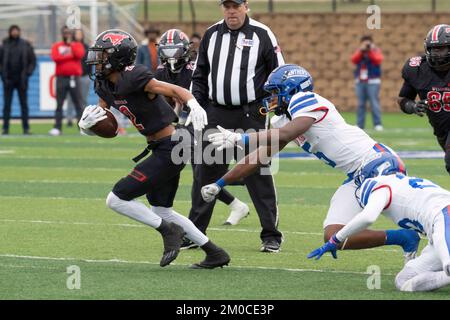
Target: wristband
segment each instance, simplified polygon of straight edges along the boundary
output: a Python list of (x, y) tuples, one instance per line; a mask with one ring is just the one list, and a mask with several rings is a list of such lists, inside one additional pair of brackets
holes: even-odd
[(248, 145), (250, 137), (249, 136), (249, 135), (244, 133), (244, 134), (241, 135), (241, 140), (245, 147), (246, 144), (247, 145)]
[(221, 178), (215, 182), (220, 188), (223, 188), (226, 184), (225, 180), (222, 178)]

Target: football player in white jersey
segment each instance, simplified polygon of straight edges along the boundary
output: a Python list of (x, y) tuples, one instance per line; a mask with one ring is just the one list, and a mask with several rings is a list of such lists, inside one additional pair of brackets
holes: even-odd
[[(354, 196), (357, 187), (353, 181), (354, 172), (362, 165), (364, 158), (372, 154), (386, 152), (395, 154), (392, 150), (373, 140), (362, 130), (346, 123), (333, 104), (328, 100), (313, 92), (313, 80), (309, 73), (303, 68), (296, 65), (288, 64), (276, 68), (269, 76), (264, 87), (272, 95), (264, 100), (267, 111), (274, 111), (278, 115), (272, 123), (278, 128), (249, 134), (241, 134), (229, 131), (219, 127), (220, 132), (209, 135), (209, 139), (219, 151), (225, 148), (233, 148), (239, 145), (258, 145), (258, 150), (250, 154), (220, 179), (214, 183), (203, 187), (202, 194), (205, 201), (212, 201), (217, 194), (226, 184), (232, 183), (256, 171), (262, 163), (270, 162), (270, 156), (282, 149), (293, 140), (305, 150), (331, 166), (341, 170), (349, 177), (337, 190), (331, 200), (329, 209), (323, 225), (325, 242), (329, 240), (331, 236), (344, 227), (361, 210)], [(344, 240), (340, 247), (342, 249), (357, 249), (370, 248), (385, 245), (401, 245), (406, 256), (415, 256), (420, 238), (416, 232), (409, 230), (391, 230), (383, 231), (365, 230)], [(280, 144), (278, 150), (273, 150), (272, 145)]]
[(397, 288), (402, 291), (428, 291), (437, 289), (450, 284), (450, 192), (425, 179), (406, 176), (399, 172), (399, 162), (392, 154), (377, 154), (368, 160), (355, 177), (355, 182), (359, 186), (356, 196), (363, 210), (349, 222), (324, 245), (310, 253), (307, 257), (319, 259), (324, 253), (329, 252), (336, 258), (336, 248), (340, 242), (366, 228), (376, 221), (382, 213), (403, 228), (415, 230), (427, 236), (430, 243), (424, 248), (420, 256), (408, 262), (396, 277), (395, 283)]

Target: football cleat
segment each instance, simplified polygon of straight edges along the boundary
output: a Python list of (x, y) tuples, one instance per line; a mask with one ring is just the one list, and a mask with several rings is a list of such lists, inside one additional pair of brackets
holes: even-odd
[(230, 257), (226, 251), (220, 248), (217, 248), (217, 250), (211, 254), (207, 254), (206, 258), (202, 261), (198, 263), (191, 265), (192, 270), (193, 269), (213, 269), (219, 267), (223, 268), (223, 266), (227, 266), (231, 260)]
[(160, 231), (163, 238), (164, 248), (163, 255), (160, 262), (160, 266), (164, 267), (168, 265), (177, 258), (179, 253), (183, 237), (185, 234), (183, 228), (176, 224), (167, 221), (167, 226), (165, 226), (163, 230)]
[(237, 225), (242, 219), (247, 217), (249, 214), (249, 209), (248, 205), (236, 198), (230, 206), (232, 209), (229, 216), (224, 224), (225, 225)]
[(281, 249), (281, 243), (275, 240), (264, 240), (260, 249), (261, 252), (275, 253), (279, 253)]

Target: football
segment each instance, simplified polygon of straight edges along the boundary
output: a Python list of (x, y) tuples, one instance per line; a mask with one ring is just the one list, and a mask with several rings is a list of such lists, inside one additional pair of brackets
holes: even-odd
[(92, 127), (89, 129), (97, 135), (104, 138), (112, 138), (116, 136), (118, 132), (118, 123), (114, 115), (109, 109), (105, 109), (107, 117), (107, 118), (104, 119), (98, 122)]

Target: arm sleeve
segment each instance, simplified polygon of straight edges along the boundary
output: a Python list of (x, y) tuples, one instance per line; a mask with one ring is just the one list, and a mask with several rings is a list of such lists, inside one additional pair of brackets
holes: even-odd
[(84, 57), (85, 53), (85, 50), (83, 44), (79, 42), (72, 42), (71, 44), (72, 54), (75, 59), (79, 59), (80, 60)]
[(195, 69), (192, 76), (191, 91), (194, 96), (201, 106), (206, 107), (208, 104), (208, 96), (209, 92), (208, 85), (208, 78), (210, 71), (210, 66), (207, 53), (208, 48), (207, 43), (209, 37), (205, 36), (201, 41), (197, 58), (196, 65)]
[(357, 49), (353, 54), (351, 57), (351, 60), (353, 64), (357, 64), (362, 60), (363, 56), (362, 51), (359, 49)]
[(279, 46), (276, 38), (272, 31), (269, 29), (267, 29), (267, 35), (268, 39), (266, 41), (267, 44), (265, 50), (265, 57), (267, 72), (267, 74), (269, 74), (277, 67), (285, 64), (284, 58), (282, 54), (280, 46)]
[(401, 88), (399, 93), (399, 97), (403, 97), (407, 98), (411, 100), (415, 100), (416, 96), (417, 96), (417, 92), (415, 88), (405, 80)]
[(375, 48), (371, 50), (370, 49), (368, 56), (370, 60), (371, 60), (374, 65), (380, 65), (382, 62), (384, 58), (382, 53), (380, 49), (379, 48)]
[(33, 47), (30, 45), (32, 44), (28, 44), (28, 55), (29, 63), (27, 67), (27, 75), (30, 76), (33, 72), (36, 66), (36, 55), (35, 55)]
[(138, 91), (142, 91), (149, 81), (153, 79), (154, 75), (146, 66), (142, 65), (137, 65), (130, 69), (125, 69), (122, 74), (124, 79), (120, 82), (121, 86), (118, 91), (123, 95), (129, 94), (129, 93)]
[(335, 235), (339, 241), (343, 241), (347, 238), (365, 229), (374, 223), (390, 200), (390, 193), (389, 189), (385, 188), (381, 188), (371, 193), (368, 201), (363, 211), (357, 215), (343, 228)]

